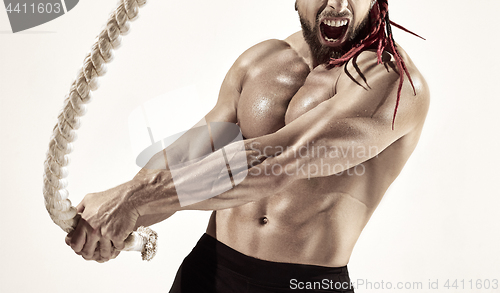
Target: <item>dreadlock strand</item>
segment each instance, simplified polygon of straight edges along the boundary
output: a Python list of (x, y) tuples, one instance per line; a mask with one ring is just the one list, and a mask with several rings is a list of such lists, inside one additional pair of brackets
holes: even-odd
[(404, 80), (404, 73), (408, 77), (414, 93), (415, 96), (416, 94), (416, 90), (406, 65), (404, 61), (396, 47), (398, 47), (397, 46), (394, 40), (391, 26), (389, 18), (387, 13), (386, 23), (387, 25), (387, 30), (390, 46), (391, 44), (391, 50), (392, 50), (394, 54), (396, 59), (399, 59), (398, 66), (399, 71), (400, 69), (400, 78)]
[(389, 48), (392, 52), (400, 75), (399, 80), (396, 103), (393, 116), (392, 125), (392, 130), (394, 130), (397, 113), (399, 107), (402, 90), (403, 85), (404, 81), (404, 75), (408, 74), (404, 67), (404, 62), (399, 54), (398, 50), (397, 50), (395, 42), (393, 38), (392, 29), (390, 25), (388, 12), (385, 19), (387, 33), (387, 37), (390, 48)]
[(415, 33), (396, 23), (392, 21), (390, 21), (390, 24), (406, 32), (411, 34), (424, 40), (426, 40), (426, 39)]
[[(386, 43), (386, 39), (382, 37), (379, 36), (378, 39), (379, 37), (377, 52), (377, 64), (382, 64), (383, 62), (382, 57), (383, 51), (387, 44)], [(379, 31), (379, 35), (382, 35), (383, 33), (383, 28), (380, 33)]]
[(403, 61), (402, 63), (402, 65), (404, 72), (405, 72), (412, 87), (414, 94), (415, 96), (416, 94), (416, 90), (413, 82), (406, 65)]
[(390, 51), (392, 51), (396, 63), (397, 69), (398, 67), (400, 77), (399, 80), (396, 103), (393, 116), (392, 126), (392, 130), (394, 130), (396, 116), (399, 107), (402, 90), (404, 79), (405, 73), (408, 77), (412, 85), (411, 78), (407, 70), (403, 60), (396, 47), (395, 42), (393, 38), (392, 29), (389, 22), (388, 13), (385, 20), (387, 28), (387, 36), (388, 42), (390, 46)]
[[(400, 101), (402, 90), (403, 85), (404, 81), (404, 75), (401, 71), (400, 75), (398, 89), (397, 94), (396, 105), (394, 111), (392, 125), (392, 130), (394, 130), (395, 121)], [(404, 61), (398, 58), (394, 58), (396, 59), (396, 63), (398, 67), (398, 68), (403, 65), (400, 64)]]

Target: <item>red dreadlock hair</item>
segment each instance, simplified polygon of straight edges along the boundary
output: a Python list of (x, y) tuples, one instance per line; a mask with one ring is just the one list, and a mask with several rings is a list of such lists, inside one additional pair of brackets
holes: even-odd
[(377, 0), (370, 13), (372, 24), (370, 31), (367, 36), (345, 54), (339, 58), (330, 60), (329, 64), (335, 66), (340, 66), (344, 64), (367, 48), (376, 43), (378, 43), (377, 55), (378, 57), (378, 64), (382, 64), (382, 54), (384, 50), (389, 52), (394, 56), (397, 68), (399, 69), (400, 74), (400, 78), (395, 109), (393, 115), (392, 128), (394, 131), (394, 125), (400, 99), (405, 73), (408, 78), (416, 96), (416, 92), (411, 77), (403, 60), (396, 48), (396, 45), (393, 37), (391, 25), (403, 30), (423, 39), (423, 38), (399, 25), (389, 20), (388, 5), (388, 0)]

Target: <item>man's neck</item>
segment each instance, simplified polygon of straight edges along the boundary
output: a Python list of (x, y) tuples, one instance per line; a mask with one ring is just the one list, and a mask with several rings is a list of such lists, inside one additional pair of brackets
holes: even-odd
[(287, 38), (285, 40), (299, 56), (303, 58), (304, 62), (309, 66), (310, 70), (312, 70), (318, 66), (327, 63), (318, 61), (314, 56), (309, 46), (305, 40), (302, 31), (298, 31)]

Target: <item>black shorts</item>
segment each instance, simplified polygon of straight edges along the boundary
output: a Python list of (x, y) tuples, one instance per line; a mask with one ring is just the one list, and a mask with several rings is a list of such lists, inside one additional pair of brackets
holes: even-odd
[(348, 273), (347, 266), (341, 267), (328, 267), (309, 265), (273, 262), (257, 259), (243, 254), (220, 242), (211, 236), (204, 234), (192, 251), (184, 260), (178, 271), (172, 287), (169, 293), (271, 293), (294, 292), (338, 292), (353, 293)]

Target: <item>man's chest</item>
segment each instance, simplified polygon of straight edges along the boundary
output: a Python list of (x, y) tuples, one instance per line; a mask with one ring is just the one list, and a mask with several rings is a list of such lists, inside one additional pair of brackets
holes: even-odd
[(269, 64), (258, 66), (249, 70), (242, 87), (241, 94), (237, 104), (237, 118), (243, 134), (246, 138), (250, 138), (273, 133), (324, 101), (334, 96), (336, 92), (335, 88), (340, 72), (338, 68), (330, 69), (320, 66), (311, 71), (304, 64), (271, 62)]

